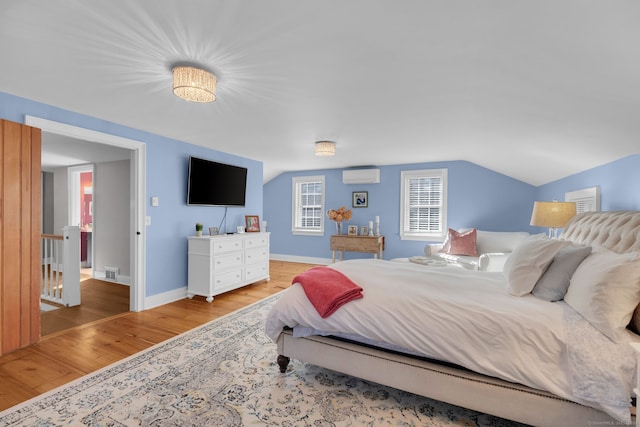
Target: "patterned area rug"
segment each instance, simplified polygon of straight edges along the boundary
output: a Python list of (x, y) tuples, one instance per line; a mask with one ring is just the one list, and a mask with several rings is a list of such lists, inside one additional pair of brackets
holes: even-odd
[(453, 425), (476, 426), (510, 426), (514, 424), (505, 420), (431, 400), (292, 360), (287, 374), (280, 374), (276, 362), (276, 346), (264, 333), (264, 320), (277, 295), (244, 309), (190, 331), (117, 363), (1, 413), (0, 426), (47, 426), (70, 425), (105, 426), (258, 426), (446, 426)]

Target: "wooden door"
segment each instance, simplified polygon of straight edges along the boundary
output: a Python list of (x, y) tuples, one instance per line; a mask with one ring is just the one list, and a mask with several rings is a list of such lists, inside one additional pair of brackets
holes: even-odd
[(40, 339), (40, 293), (39, 284), (40, 276), (41, 168), (41, 133), (40, 129), (0, 119), (0, 356), (36, 342)]

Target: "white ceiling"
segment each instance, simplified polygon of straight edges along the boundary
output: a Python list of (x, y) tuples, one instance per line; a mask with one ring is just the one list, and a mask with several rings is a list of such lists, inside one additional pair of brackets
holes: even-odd
[[(149, 1), (115, 0), (2, 0), (0, 4), (0, 91), (165, 136), (262, 161), (266, 181), (283, 171), (454, 160), (467, 160), (537, 186), (640, 151), (640, 1), (634, 0), (335, 0), (313, 1), (287, 0), (159, 0)], [(171, 64), (185, 61), (201, 64), (215, 73), (219, 80), (217, 101), (210, 104), (189, 103), (171, 94)], [(337, 142), (338, 154), (326, 159), (313, 156), (313, 142), (324, 138)]]
[(80, 165), (89, 163), (108, 162), (131, 159), (132, 150), (126, 149), (104, 144), (91, 143), (86, 141), (51, 133), (44, 132), (42, 138), (42, 159), (41, 166), (42, 170), (51, 172), (57, 167)]

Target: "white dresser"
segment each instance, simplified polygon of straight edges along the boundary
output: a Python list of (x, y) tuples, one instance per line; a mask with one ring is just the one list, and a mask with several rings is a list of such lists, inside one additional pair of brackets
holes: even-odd
[(214, 296), (264, 279), (269, 280), (269, 232), (263, 233), (249, 233), (198, 237), (192, 236), (188, 238), (188, 282), (187, 297), (191, 298), (195, 295), (205, 296), (208, 303), (212, 302)]

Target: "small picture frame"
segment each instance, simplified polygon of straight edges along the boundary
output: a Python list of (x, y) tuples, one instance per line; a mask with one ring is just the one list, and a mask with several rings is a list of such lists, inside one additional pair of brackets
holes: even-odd
[(219, 233), (219, 228), (217, 227), (209, 227), (209, 235), (211, 236), (220, 234)]
[(245, 231), (248, 232), (260, 232), (260, 225), (259, 216), (255, 215), (246, 215), (245, 218)]
[(369, 231), (368, 226), (364, 225), (360, 227), (360, 235), (362, 236), (364, 236), (368, 235)]
[(368, 191), (358, 191), (356, 192), (352, 192), (352, 207), (355, 208), (364, 208), (368, 207)]
[(349, 225), (348, 228), (348, 235), (357, 236), (358, 234), (358, 226), (354, 225)]

